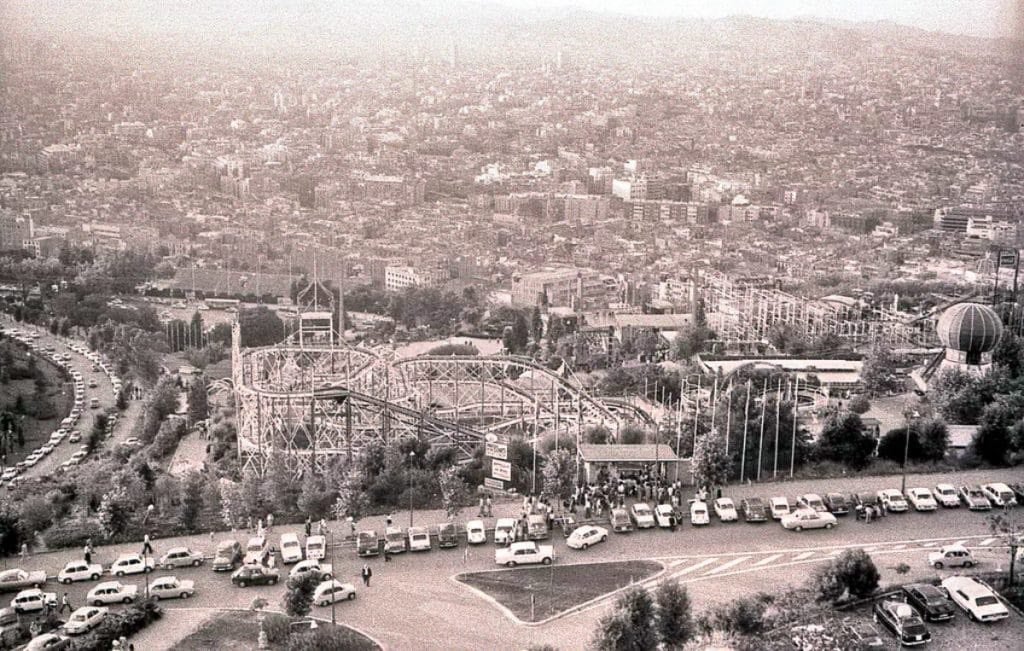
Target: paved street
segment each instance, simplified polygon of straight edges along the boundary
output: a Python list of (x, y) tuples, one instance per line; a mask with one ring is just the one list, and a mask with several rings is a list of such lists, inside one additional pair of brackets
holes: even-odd
[[(1005, 566), (1005, 554), (987, 528), (985, 514), (959, 509), (926, 514), (896, 514), (868, 524), (843, 517), (834, 531), (787, 532), (775, 523), (754, 524), (713, 522), (707, 528), (680, 527), (677, 532), (651, 530), (611, 536), (608, 542), (584, 552), (567, 550), (557, 528), (553, 537), (559, 564), (644, 558), (657, 559), (667, 567), (666, 574), (689, 584), (697, 608), (767, 587), (766, 576), (802, 577), (808, 574), (816, 563), (829, 559), (844, 548), (861, 546), (883, 557), (886, 566), (904, 562), (923, 570), (927, 550), (961, 540), (978, 552), (984, 570)], [(369, 560), (374, 572), (371, 588), (362, 588), (358, 574), (363, 562), (349, 545), (337, 547), (333, 561), (338, 578), (357, 584), (359, 599), (336, 606), (339, 621), (352, 623), (394, 649), (411, 648), (519, 648), (544, 640), (564, 649), (581, 648), (611, 600), (551, 622), (530, 626), (521, 624), (465, 586), (451, 580), (459, 572), (495, 569), (493, 543), (471, 548), (466, 559), (464, 542), (458, 549), (396, 555), (390, 564), (376, 558)], [(227, 574), (215, 574), (206, 566), (175, 571), (179, 577), (196, 579), (197, 595), (188, 601), (166, 604), (168, 608), (246, 608), (257, 595), (279, 605), (284, 586), (232, 588)], [(899, 477), (827, 482), (793, 482), (781, 487), (747, 486), (728, 492), (736, 496), (756, 493), (766, 497), (781, 491), (788, 495), (828, 489), (861, 490), (898, 485)], [(929, 476), (913, 477), (907, 484), (932, 486), (941, 479), (963, 482), (1021, 479), (1014, 471), (977, 471), (950, 478)], [(55, 573), (67, 561), (80, 556), (78, 549), (36, 555), (25, 565)], [(214, 546), (209, 535), (154, 540), (157, 556), (173, 545), (186, 544), (210, 554)], [(123, 551), (139, 551), (138, 543), (98, 548), (95, 558), (106, 566)], [(444, 519), (439, 511), (414, 512), (416, 524), (437, 524)], [(68, 588), (74, 605), (80, 604), (92, 583), (81, 583)], [(372, 517), (360, 522), (360, 528), (383, 529), (383, 517)], [(511, 515), (518, 509), (518, 503), (497, 504), (495, 515)], [(275, 527), (270, 537), (274, 542), (286, 530), (301, 532), (301, 526)], [(395, 512), (396, 523), (406, 527), (408, 512)], [(342, 536), (345, 523), (332, 523), (333, 531)], [(468, 509), (457, 520), (462, 523), (474, 513)], [(238, 532), (233, 536), (244, 543), (248, 533)], [(230, 534), (216, 534), (214, 540), (226, 539)], [(125, 578), (142, 586), (142, 578)], [(52, 582), (47, 589), (64, 590)], [(423, 631), (431, 631), (430, 639), (423, 638)]]

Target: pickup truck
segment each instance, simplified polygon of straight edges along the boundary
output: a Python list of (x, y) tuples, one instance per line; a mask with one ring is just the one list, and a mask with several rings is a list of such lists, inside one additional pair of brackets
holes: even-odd
[(532, 541), (513, 543), (509, 546), (496, 549), (495, 554), (495, 562), (500, 565), (512, 567), (522, 564), (540, 564), (548, 565), (552, 563), (554, 559), (553, 547), (549, 545), (538, 545)]

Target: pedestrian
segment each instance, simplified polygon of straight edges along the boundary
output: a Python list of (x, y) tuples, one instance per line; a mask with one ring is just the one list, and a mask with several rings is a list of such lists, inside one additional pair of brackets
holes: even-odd
[(865, 507), (865, 523), (870, 523), (873, 509), (870, 506), (866, 506), (868, 507)]
[(393, 521), (392, 514), (388, 513), (386, 517), (386, 527), (390, 528), (392, 525)]
[(83, 551), (83, 556), (85, 561), (87, 565), (91, 564), (92, 550), (89, 544), (86, 544)]
[(23, 543), (21, 547), (21, 551), (20, 554), (22, 561), (25, 561), (29, 555), (27, 543)]
[(263, 519), (259, 518), (257, 521), (256, 530), (256, 535), (262, 537), (264, 534), (264, 530)]
[(489, 493), (486, 497), (486, 511), (485, 515), (488, 517), (492, 517), (492, 499)]
[(467, 545), (464, 549), (464, 564), (468, 563), (469, 553), (469, 546)]
[(274, 517), (272, 513), (269, 513), (267, 517), (267, 531), (269, 531), (273, 528)]
[(372, 576), (372, 571), (368, 564), (364, 564), (362, 570), (361, 575), (363, 580), (364, 586), (369, 587), (370, 585), (370, 580)]
[(485, 499), (482, 495), (479, 500), (479, 504), (478, 517), (484, 517), (485, 513)]
[(250, 515), (247, 518), (247, 529), (251, 534), (253, 531), (253, 519)]
[(64, 613), (65, 607), (70, 613), (74, 610), (70, 604), (69, 599), (68, 593), (64, 591), (62, 598), (60, 608), (58, 614)]
[(308, 516), (305, 522), (304, 531), (305, 529), (305, 536), (308, 538), (311, 534), (312, 526), (312, 522), (311, 517)]
[(148, 534), (145, 534), (144, 537), (142, 551), (144, 555), (153, 553), (153, 548), (151, 544), (150, 538)]
[(391, 561), (391, 553), (390, 542), (385, 541), (384, 546), (384, 559), (386, 563)]
[(353, 517), (349, 516), (347, 519), (350, 529), (350, 534), (352, 538), (356, 538), (356, 524)]
[(325, 519), (321, 518), (318, 524), (318, 533), (324, 536), (327, 532), (327, 523)]

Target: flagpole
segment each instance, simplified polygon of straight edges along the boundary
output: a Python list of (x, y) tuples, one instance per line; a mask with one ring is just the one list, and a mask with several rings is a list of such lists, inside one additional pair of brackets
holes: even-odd
[(779, 447), (779, 435), (780, 425), (779, 421), (780, 415), (780, 408), (782, 399), (781, 382), (781, 378), (780, 378), (777, 392), (775, 422), (775, 445), (773, 469), (773, 479), (777, 478)]
[(791, 449), (791, 459), (790, 478), (792, 479), (794, 475), (795, 465), (795, 443), (798, 417), (799, 395), (799, 376), (797, 376), (794, 384), (793, 419)]
[(701, 377), (698, 375), (698, 380), (694, 408), (694, 419), (693, 442), (693, 446), (692, 450), (696, 451), (696, 445), (698, 428), (700, 399)]
[(726, 444), (725, 449), (727, 457), (729, 452), (731, 433), (731, 406), (732, 392), (731, 387), (727, 392), (727, 412), (726, 435)]
[(762, 460), (763, 448), (764, 422), (766, 406), (767, 388), (768, 379), (766, 379), (763, 386), (762, 404), (761, 408), (760, 429), (757, 472), (756, 477), (757, 481), (761, 481)]
[(745, 410), (744, 419), (741, 463), (740, 482), (743, 483), (745, 476), (745, 461), (747, 454), (747, 439), (749, 419), (749, 407), (751, 391), (752, 391), (751, 380), (748, 378), (747, 386)]

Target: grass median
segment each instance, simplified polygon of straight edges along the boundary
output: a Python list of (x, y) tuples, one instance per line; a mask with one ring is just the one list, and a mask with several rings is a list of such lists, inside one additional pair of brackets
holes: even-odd
[[(248, 611), (225, 611), (214, 616), (174, 647), (178, 651), (207, 651), (211, 649), (249, 651), (257, 648), (260, 626), (258, 613)], [(264, 626), (272, 650), (288, 649), (289, 638), (294, 635), (310, 635), (307, 627), (293, 627), (291, 622), (300, 622), (304, 618), (291, 618), (278, 613), (265, 613)], [(380, 651), (380, 647), (371, 640), (358, 632), (342, 625), (334, 626), (320, 622), (320, 631), (330, 635), (331, 648), (342, 648), (354, 651)]]
[(618, 589), (651, 577), (662, 569), (662, 565), (652, 561), (625, 561), (619, 562), (554, 565), (543, 567), (528, 567), (461, 574), (456, 579), (482, 591), (507, 608), (521, 620), (529, 622), (541, 621)]

